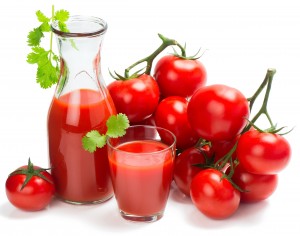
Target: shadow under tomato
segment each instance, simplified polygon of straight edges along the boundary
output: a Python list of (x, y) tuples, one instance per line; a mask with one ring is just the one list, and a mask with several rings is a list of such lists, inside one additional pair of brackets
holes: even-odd
[(171, 189), (169, 198), (174, 201), (182, 204), (193, 204), (190, 197), (188, 196), (187, 196), (179, 190), (174, 182), (172, 183), (172, 187)]
[(40, 217), (40, 214), (43, 214), (47, 212), (48, 211), (48, 207), (47, 207), (44, 209), (39, 211), (38, 210), (39, 214), (37, 214), (37, 211), (25, 211), (17, 208), (8, 202), (1, 205), (0, 206), (0, 214), (1, 216), (13, 219), (21, 219), (19, 220), (26, 219), (31, 219), (35, 218)]
[(236, 227), (237, 225), (241, 226), (246, 225), (253, 225), (257, 224), (262, 221), (264, 213), (268, 206), (268, 201), (266, 200), (260, 202), (248, 204), (241, 204), (236, 212), (230, 217), (225, 219), (219, 220), (210, 218), (201, 213), (196, 207), (192, 210), (188, 214), (186, 222), (196, 227), (210, 229), (214, 230), (218, 229), (231, 228)]

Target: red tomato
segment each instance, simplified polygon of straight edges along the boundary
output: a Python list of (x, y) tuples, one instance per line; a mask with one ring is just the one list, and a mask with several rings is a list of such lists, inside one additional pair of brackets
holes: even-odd
[(237, 211), (240, 201), (240, 192), (234, 188), (230, 182), (226, 178), (222, 178), (224, 173), (215, 169), (206, 169), (199, 172), (193, 179), (191, 185), (191, 189), (190, 193), (192, 201), (199, 211), (200, 211), (205, 215), (211, 218), (218, 219), (223, 219), (227, 218)]
[(160, 89), (163, 97), (174, 96), (190, 97), (197, 89), (205, 85), (206, 81), (206, 71), (204, 66), (200, 61), (196, 60), (183, 59), (173, 55), (168, 55), (161, 58), (157, 63), (154, 70), (154, 76), (156, 79)]
[[(6, 194), (8, 199), (14, 206), (23, 210), (30, 211), (36, 211), (44, 209), (50, 202), (54, 194), (55, 190), (51, 174), (37, 166), (33, 166), (31, 162), (29, 161), (30, 164), (27, 166), (23, 166), (14, 172), (10, 174), (6, 181)], [(32, 175), (32, 176), (28, 182), (24, 184), (25, 180)], [(23, 184), (25, 186), (22, 188)]]
[(188, 122), (187, 114), (187, 110), (188, 102), (185, 98), (177, 96), (172, 96), (164, 99), (160, 102), (156, 110), (155, 115), (155, 124), (160, 127), (170, 130), (176, 137), (176, 147), (179, 149), (185, 149), (194, 145), (195, 145), (199, 138), (197, 134), (191, 127)]
[(200, 137), (210, 141), (221, 141), (234, 139), (242, 130), (246, 124), (250, 113), (247, 99), (241, 92), (234, 88), (223, 85), (213, 85), (204, 87), (197, 90), (190, 100), (187, 111), (188, 115), (188, 119), (192, 128), (197, 132)]
[(159, 88), (154, 78), (148, 75), (144, 74), (136, 78), (125, 80), (117, 80), (108, 85), (107, 87), (116, 107), (117, 112), (125, 114), (128, 118), (130, 122), (139, 122), (145, 119), (150, 116), (155, 110), (158, 104), (160, 96)]
[(245, 190), (245, 192), (241, 192), (241, 202), (251, 203), (254, 202), (260, 201), (266, 199), (274, 193), (277, 187), (278, 182), (278, 178), (277, 175), (259, 175), (250, 173), (245, 170), (244, 169), (241, 165), (238, 165), (235, 169), (232, 179), (236, 185), (237, 184), (242, 190)]
[(256, 174), (276, 174), (286, 167), (290, 159), (291, 153), (291, 149), (289, 144), (285, 138), (277, 134), (267, 133), (256, 130), (249, 130), (241, 135), (237, 147), (236, 153), (241, 165), (243, 166), (245, 170), (251, 173)]
[(210, 158), (210, 155), (209, 150), (205, 149), (207, 147), (201, 148), (192, 147), (185, 150), (175, 159), (174, 172), (174, 180), (179, 190), (183, 193), (188, 196), (190, 196), (190, 187), (193, 177), (200, 171), (204, 169), (193, 165), (198, 164), (206, 164), (206, 158)]

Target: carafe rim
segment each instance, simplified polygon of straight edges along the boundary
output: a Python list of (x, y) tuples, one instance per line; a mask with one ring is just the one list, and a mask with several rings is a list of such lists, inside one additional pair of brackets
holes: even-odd
[[(93, 16), (75, 15), (71, 16), (70, 16), (66, 23), (67, 28), (69, 32), (62, 31), (59, 27), (59, 23), (58, 21), (54, 21), (51, 25), (51, 31), (57, 35), (58, 36), (69, 38), (89, 37), (93, 37), (105, 34), (107, 30), (107, 25), (106, 21), (101, 18)], [(85, 24), (84, 27), (80, 27), (83, 29), (77, 28), (75, 31), (72, 27), (72, 25), (78, 25), (78, 23)]]

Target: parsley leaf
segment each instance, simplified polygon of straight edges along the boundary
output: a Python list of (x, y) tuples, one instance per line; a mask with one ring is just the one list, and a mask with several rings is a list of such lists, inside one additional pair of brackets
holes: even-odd
[(129, 121), (126, 115), (119, 113), (120, 114), (110, 116), (106, 123), (107, 129), (107, 130), (106, 134), (100, 134), (97, 130), (93, 130), (87, 133), (82, 139), (82, 144), (83, 148), (87, 151), (92, 152), (96, 151), (97, 148), (101, 148), (105, 146), (106, 144), (107, 137), (118, 138), (116, 137), (121, 137), (127, 132), (125, 131), (129, 126)]
[(43, 60), (45, 61), (40, 61), (38, 64), (37, 72), (36, 77), (37, 77), (37, 81), (43, 89), (49, 88), (53, 85), (57, 83), (59, 74), (58, 75), (59, 71), (58, 64), (55, 66), (52, 65), (51, 61), (50, 61), (47, 59)]
[(54, 20), (61, 21), (59, 22), (64, 22), (68, 20), (69, 18), (69, 12), (65, 10), (59, 10), (55, 12), (54, 16)]
[[(57, 83), (59, 76), (59, 57), (53, 52), (52, 47), (52, 42), (53, 34), (51, 31), (51, 23), (54, 21), (58, 21), (59, 28), (63, 31), (68, 32), (66, 22), (69, 18), (69, 12), (65, 10), (54, 11), (54, 6), (52, 6), (52, 16), (48, 17), (43, 13), (39, 9), (36, 13), (37, 21), (41, 24), (29, 32), (27, 36), (27, 43), (31, 48), (31, 52), (27, 56), (27, 62), (30, 64), (37, 64), (36, 80), (42, 88), (48, 88)], [(49, 31), (50, 33), (50, 48), (51, 49), (47, 50), (40, 46), (42, 40)]]
[(50, 19), (43, 14), (39, 9), (36, 13), (37, 18), (39, 22), (44, 23), (49, 23)]
[(42, 36), (43, 38), (44, 36), (44, 35), (40, 27), (36, 28), (35, 28), (31, 31), (29, 33), (27, 37), (27, 42), (29, 46), (38, 46), (40, 44)]
[(32, 52), (27, 55), (27, 62), (31, 64), (37, 63), (46, 59), (47, 59), (48, 53), (44, 48), (38, 47), (32, 47)]
[(85, 150), (91, 152), (91, 153), (95, 151), (96, 151), (97, 146), (99, 148), (101, 148), (106, 145), (106, 140), (107, 136), (105, 135), (101, 135), (97, 130), (93, 130), (89, 132), (82, 138), (82, 143)]
[(106, 124), (108, 129), (106, 135), (107, 135), (113, 138), (116, 138), (124, 135), (127, 132), (125, 131), (129, 126), (129, 121), (126, 115), (120, 113), (115, 116), (112, 116), (108, 119)]

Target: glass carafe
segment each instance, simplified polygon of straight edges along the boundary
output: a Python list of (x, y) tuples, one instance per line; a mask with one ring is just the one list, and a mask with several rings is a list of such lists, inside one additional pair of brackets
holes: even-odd
[(82, 137), (88, 132), (92, 130), (97, 130), (101, 133), (106, 133), (106, 121), (112, 114), (116, 114), (116, 110), (102, 78), (100, 60), (101, 62), (101, 44), (107, 29), (107, 23), (99, 18), (94, 17), (74, 16), (68, 20), (67, 25), (68, 32), (61, 32), (57, 23), (53, 23), (52, 30), (56, 36), (61, 62), (59, 79), (51, 105), (49, 109), (48, 118), (48, 129), (49, 157), (51, 170), (55, 183), (57, 197), (66, 202), (77, 204), (86, 204), (102, 202), (112, 197), (113, 193), (112, 185), (110, 179), (106, 146), (91, 153), (83, 149), (82, 144)]

